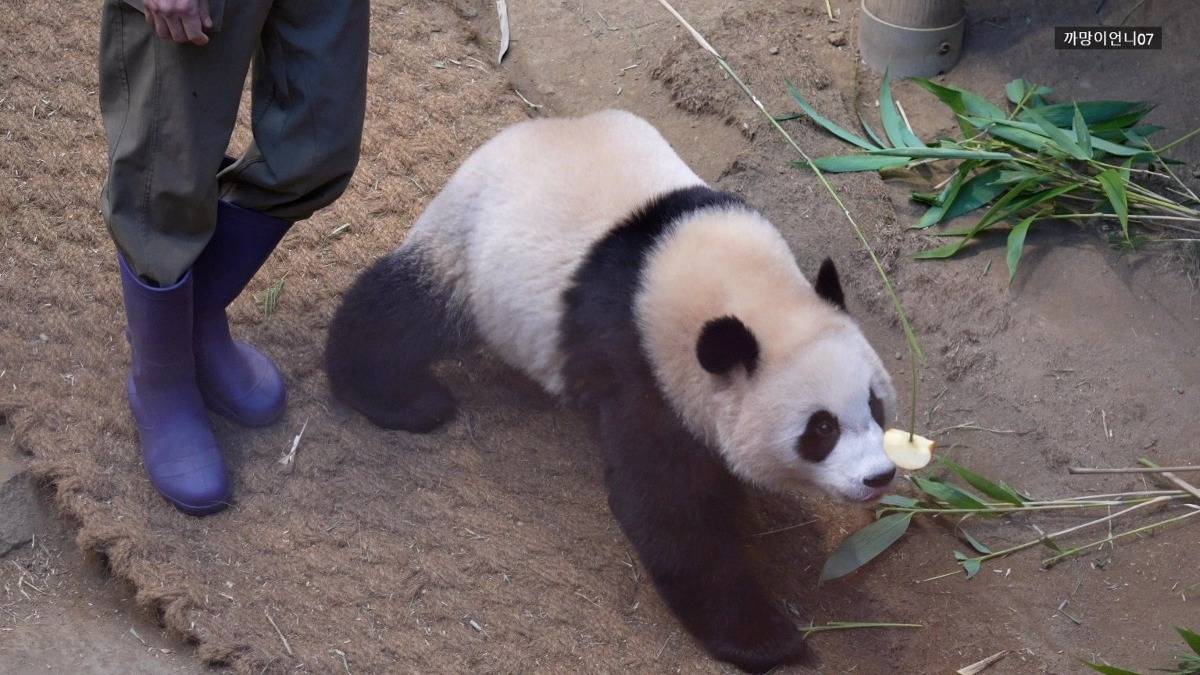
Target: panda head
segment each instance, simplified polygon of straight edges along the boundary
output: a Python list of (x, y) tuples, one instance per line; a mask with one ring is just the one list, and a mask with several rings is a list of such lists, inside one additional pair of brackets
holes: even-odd
[[(895, 393), (880, 359), (848, 314), (835, 267), (826, 259), (813, 286), (816, 297), (800, 317), (755, 315), (760, 322), (773, 324), (766, 332), (773, 338), (788, 337), (787, 344), (764, 344), (752, 325), (737, 315), (714, 316), (703, 324), (695, 344), (695, 359), (709, 381), (710, 401), (706, 432), (735, 474), (764, 487), (783, 490), (811, 483), (838, 497), (854, 501), (870, 501), (882, 495), (894, 477), (896, 468), (883, 451), (883, 426), (892, 413)], [(778, 327), (780, 322), (803, 326), (803, 331)]]

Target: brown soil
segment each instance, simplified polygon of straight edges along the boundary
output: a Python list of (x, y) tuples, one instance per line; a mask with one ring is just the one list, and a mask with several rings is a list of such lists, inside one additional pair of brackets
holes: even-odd
[[(319, 366), (323, 333), (339, 293), (366, 262), (397, 245), (414, 216), (463, 157), (497, 129), (530, 113), (564, 114), (621, 105), (653, 120), (701, 175), (757, 204), (786, 233), (805, 269), (832, 254), (846, 273), (854, 312), (883, 355), (904, 354), (903, 338), (855, 239), (813, 177), (789, 168), (790, 152), (654, 2), (510, 3), (515, 40), (503, 68), (493, 69), (494, 19), (490, 3), (374, 2), (370, 102), (363, 161), (350, 191), (336, 206), (296, 228), (232, 310), (236, 330), (277, 358), (288, 377), (292, 403), (283, 422), (252, 432), (216, 422), (237, 479), (237, 507), (206, 520), (182, 517), (158, 498), (140, 471), (135, 432), (121, 391), (127, 360), (113, 251), (95, 208), (105, 153), (95, 100), (95, 8), (32, 5), (0, 23), (0, 204), (6, 245), (0, 264), (0, 408), (66, 513), (80, 522), (78, 541), (136, 587), (138, 601), (209, 663), (250, 671), (717, 671), (658, 600), (606, 508), (594, 447), (578, 419), (517, 375), (478, 355), (445, 368), (463, 411), (449, 429), (426, 437), (379, 431), (331, 401)], [(914, 263), (905, 255), (932, 240), (903, 230), (915, 212), (902, 188), (861, 174), (833, 180), (886, 260), (929, 354), (920, 403), (921, 429), (931, 432), (969, 422), (1010, 434), (958, 429), (939, 434), (948, 455), (1041, 497), (1140, 486), (1142, 480), (1066, 478), (1065, 464), (1128, 464), (1146, 454), (1174, 464), (1194, 460), (1200, 373), (1196, 343), (1200, 304), (1179, 265), (1151, 255), (1117, 256), (1092, 233), (1034, 231), (1024, 273), (1011, 288), (995, 243), (946, 264)], [(1196, 627), (1196, 529), (1187, 527), (1042, 572), (1034, 552), (987, 566), (977, 579), (913, 583), (953, 567), (951, 551), (962, 546), (945, 527), (921, 523), (896, 549), (858, 575), (816, 588), (823, 557), (869, 514), (804, 494), (761, 498), (759, 532), (817, 519), (815, 523), (754, 539), (771, 563), (780, 594), (803, 621), (880, 620), (922, 622), (923, 630), (827, 633), (813, 638), (817, 672), (947, 672), (1004, 649), (1012, 652), (993, 673), (1068, 672), (1085, 656), (1147, 669), (1169, 663), (1175, 623)], [(1058, 53), (1048, 47), (1052, 25), (1092, 23), (1096, 2), (1044, 3), (973, 3), (968, 57), (949, 79), (997, 97), (1004, 81), (1020, 75), (1056, 85), (1064, 95), (1154, 98), (1164, 103), (1151, 119), (1180, 132), (1193, 127), (1200, 73), (1191, 44), (1200, 20), (1180, 3), (1145, 3), (1131, 23), (1167, 26), (1162, 53)], [(832, 45), (829, 32), (846, 30), (855, 2), (835, 1), (841, 20), (831, 26), (820, 1), (723, 3), (701, 0), (679, 4), (775, 111), (790, 110), (781, 79), (789, 77), (841, 122), (856, 101), (873, 102), (878, 78), (857, 72), (852, 48)], [(904, 85), (899, 93), (919, 132), (949, 127), (926, 96)], [(1034, 530), (1021, 523), (977, 531), (994, 547), (1027, 539)], [(792, 122), (798, 141), (821, 155), (844, 149), (805, 124)], [(253, 298), (281, 277), (287, 281), (276, 313), (266, 317)], [(306, 423), (293, 473), (276, 462)], [(1108, 1), (1102, 19), (1116, 23), (1132, 4)], [(906, 382), (909, 364), (890, 360), (897, 382)], [(511, 92), (514, 87), (542, 109), (533, 111)], [(1195, 143), (1177, 154), (1197, 165)]]

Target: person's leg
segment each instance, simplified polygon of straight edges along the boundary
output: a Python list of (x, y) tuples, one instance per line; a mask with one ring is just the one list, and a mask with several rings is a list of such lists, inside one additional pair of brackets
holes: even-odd
[(264, 2), (233, 2), (205, 48), (162, 41), (138, 12), (119, 0), (109, 0), (105, 7), (100, 50), (100, 100), (109, 146), (109, 175), (103, 197), (103, 212), (117, 246), (131, 355), (128, 392), (146, 468), (154, 486), (179, 509), (197, 515), (219, 511), (228, 503), (230, 491), (224, 463), (197, 386), (192, 345), (194, 284), (189, 268), (208, 240), (216, 217), (216, 173), (233, 126), (245, 73), (267, 10)]
[(270, 3), (265, 0), (228, 2), (221, 15), (222, 24), (210, 31), (210, 44), (202, 47), (159, 39), (140, 13), (121, 0), (107, 0), (103, 15), (100, 50), (100, 104), (108, 143), (109, 171), (102, 195), (103, 215), (119, 251), (139, 276), (161, 286), (173, 285), (183, 276), (208, 242), (216, 221), (218, 185), (216, 177), (234, 126), (244, 81)]
[(195, 350), (201, 390), (210, 408), (244, 425), (259, 426), (275, 421), (283, 411), (286, 397), (282, 375), (266, 356), (247, 345), (231, 339), (225, 309), (258, 270), (293, 221), (307, 218), (316, 210), (334, 201), (345, 189), (357, 163), (365, 105), (369, 11), (368, 0), (276, 0), (267, 18), (253, 68), (253, 143), (244, 156), (220, 172), (221, 194), (215, 234), (194, 267), (196, 289)]
[(243, 208), (288, 221), (303, 220), (341, 195), (348, 184), (358, 161), (365, 108), (369, 23), (369, 0), (276, 0), (264, 26), (261, 51), (253, 72), (253, 145), (240, 160), (220, 173), (222, 199)]

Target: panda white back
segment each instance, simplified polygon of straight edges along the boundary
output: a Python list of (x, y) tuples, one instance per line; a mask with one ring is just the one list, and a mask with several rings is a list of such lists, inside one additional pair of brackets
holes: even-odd
[(510, 126), (471, 155), (415, 224), (404, 246), (419, 247), (437, 259), (434, 265), (445, 284), (454, 287), (454, 301), (470, 314), (476, 332), (504, 361), (526, 373), (553, 395), (563, 393), (562, 355), (558, 342), (563, 290), (593, 244), (629, 214), (659, 194), (679, 188), (704, 184), (652, 125), (628, 111), (608, 110), (577, 118), (536, 119)]

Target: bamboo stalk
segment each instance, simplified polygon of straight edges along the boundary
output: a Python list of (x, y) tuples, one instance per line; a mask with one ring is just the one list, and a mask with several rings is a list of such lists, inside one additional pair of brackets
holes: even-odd
[(1069, 467), (1068, 472), (1072, 474), (1124, 474), (1147, 473), (1186, 472), (1200, 471), (1200, 466), (1188, 466), (1160, 467), (1152, 465), (1138, 467), (1104, 468), (1073, 467)]
[[(1200, 499), (1200, 490), (1193, 485), (1174, 475), (1172, 472), (1179, 469), (1169, 469), (1162, 472), (1162, 477), (1170, 481), (1190, 494)], [(1150, 468), (1160, 468), (1147, 458), (1141, 458), (1139, 462)]]
[[(1153, 504), (1160, 504), (1173, 498), (1166, 496), (1160, 496), (1135, 505), (1104, 517), (1090, 521), (1046, 535), (1038, 539), (1030, 541), (982, 556), (976, 559), (981, 563), (997, 558), (1003, 557), (1057, 538), (1065, 536), (1090, 527), (1108, 522), (1134, 511)], [(956, 570), (922, 580), (916, 583), (923, 583), (962, 573), (966, 570), (960, 566)]]
[(1059, 554), (1043, 560), (1041, 564), (1045, 567), (1050, 567), (1066, 558), (1074, 556), (1087, 550), (1122, 538), (1158, 528), (1200, 514), (1200, 510), (1194, 510), (1181, 515), (1114, 535), (1064, 551)]

